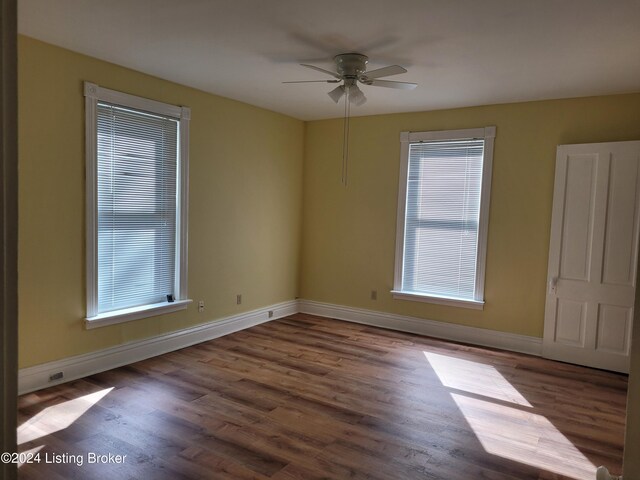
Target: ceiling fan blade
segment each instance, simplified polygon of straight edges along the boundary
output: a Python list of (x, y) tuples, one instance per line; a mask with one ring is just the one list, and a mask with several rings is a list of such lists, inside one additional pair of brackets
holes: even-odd
[(341, 76), (335, 72), (332, 72), (328, 70), (315, 66), (307, 64), (299, 64), (302, 66), (319, 71), (332, 76), (337, 79), (341, 79)]
[(364, 94), (357, 85), (350, 86), (349, 95), (349, 101), (356, 106), (360, 106), (364, 104), (367, 100)]
[(413, 83), (406, 82), (402, 82), (383, 80), (373, 80), (369, 82), (366, 82), (366, 85), (386, 87), (407, 90), (411, 90), (417, 87), (417, 84)]
[(333, 90), (329, 92), (328, 93), (328, 94), (332, 100), (336, 103), (340, 102), (339, 101), (345, 93), (345, 89), (344, 85), (340, 85)]
[(337, 83), (341, 81), (339, 80), (313, 80), (311, 81), (285, 81), (281, 83)]
[(393, 65), (373, 70), (364, 72), (360, 77), (365, 77), (368, 79), (372, 79), (405, 73), (408, 71), (406, 69), (398, 65)]

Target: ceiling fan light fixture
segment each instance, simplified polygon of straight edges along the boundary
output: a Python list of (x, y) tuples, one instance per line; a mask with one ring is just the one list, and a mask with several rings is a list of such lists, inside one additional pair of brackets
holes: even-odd
[(366, 98), (364, 94), (357, 85), (353, 85), (355, 86), (350, 87), (349, 96), (349, 101), (356, 106), (361, 106), (366, 102)]
[(334, 89), (329, 92), (328, 91), (328, 96), (337, 104), (345, 93), (345, 89), (344, 85), (340, 85)]

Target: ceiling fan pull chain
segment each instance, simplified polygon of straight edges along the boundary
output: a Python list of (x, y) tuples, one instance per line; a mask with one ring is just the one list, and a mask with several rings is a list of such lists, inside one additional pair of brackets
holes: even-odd
[(342, 183), (346, 188), (347, 183), (349, 144), (350, 103), (350, 89), (348, 86), (345, 90), (345, 106), (344, 127), (343, 150), (342, 178)]

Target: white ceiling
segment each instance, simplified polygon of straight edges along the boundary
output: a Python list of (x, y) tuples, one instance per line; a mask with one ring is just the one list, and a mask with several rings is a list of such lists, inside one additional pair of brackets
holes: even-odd
[(635, 92), (640, 91), (640, 0), (182, 0), (19, 0), (19, 33), (162, 78), (306, 120), (340, 117), (344, 110), (325, 94), (335, 86), (321, 83), (282, 85), (282, 81), (326, 79), (323, 74), (301, 67), (297, 63), (310, 63), (333, 70), (332, 57), (339, 53), (355, 51), (370, 56), (369, 69), (397, 63), (410, 71), (387, 79), (419, 83), (414, 91), (362, 86), (369, 102), (351, 110), (352, 115), (368, 115), (533, 100)]

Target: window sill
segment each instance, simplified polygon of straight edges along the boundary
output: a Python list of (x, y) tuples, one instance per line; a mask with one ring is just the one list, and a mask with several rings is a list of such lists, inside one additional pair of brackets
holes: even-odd
[(484, 301), (471, 300), (447, 297), (432, 296), (413, 292), (409, 292), (394, 290), (391, 291), (394, 299), (414, 301), (443, 305), (479, 310), (483, 310), (484, 305)]
[(192, 301), (190, 298), (185, 300), (177, 300), (171, 303), (166, 302), (129, 308), (100, 314), (93, 317), (85, 318), (85, 327), (89, 329), (116, 324), (177, 311), (186, 309)]

